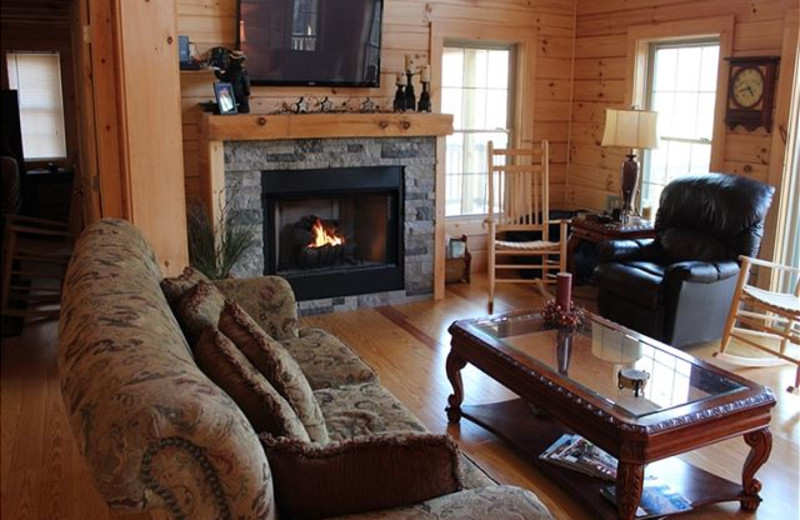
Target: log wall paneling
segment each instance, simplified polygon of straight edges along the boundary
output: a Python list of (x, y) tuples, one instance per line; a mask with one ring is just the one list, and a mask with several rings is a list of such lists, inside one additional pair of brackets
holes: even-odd
[(116, 0), (114, 7), (116, 16), (120, 73), (119, 84), (122, 116), (123, 154), (126, 164), (131, 222), (140, 228), (153, 246), (166, 274), (178, 274), (188, 262), (182, 145), (179, 72), (176, 66), (178, 40), (176, 30), (176, 11), (173, 2), (134, 2), (127, 0)]
[[(551, 205), (562, 208), (566, 197), (569, 128), (570, 122), (573, 54), (575, 27), (575, 0), (495, 0), (491, 2), (477, 2), (470, 0), (384, 0), (381, 88), (372, 89), (314, 87), (256, 87), (252, 88), (251, 109), (253, 113), (268, 113), (280, 108), (281, 101), (292, 101), (301, 95), (319, 98), (329, 96), (335, 103), (354, 102), (369, 96), (380, 105), (390, 107), (394, 93), (394, 75), (403, 69), (404, 54), (413, 54), (418, 64), (431, 62), (433, 25), (467, 28), (478, 25), (492, 25), (502, 31), (524, 32), (531, 38), (532, 66), (525, 89), (530, 91), (529, 114), (523, 119), (527, 139), (549, 139), (551, 143)], [(201, 172), (206, 167), (207, 147), (199, 144), (202, 112), (197, 103), (213, 100), (212, 84), (215, 78), (210, 72), (182, 72), (181, 77), (182, 112), (186, 194), (188, 199), (204, 198), (206, 189)], [(179, 34), (186, 34), (201, 52), (217, 45), (234, 47), (235, 0), (177, 0)], [(435, 100), (440, 78), (434, 72), (432, 88)], [(475, 240), (475, 247), (484, 248), (485, 241), (480, 238)], [(485, 232), (478, 226), (475, 232), (478, 236)], [(479, 258), (483, 249), (475, 250), (471, 248)], [(441, 106), (436, 100), (434, 110)]]
[[(785, 126), (797, 38), (797, 3), (791, 0), (765, 0), (757, 2), (746, 0), (609, 0), (601, 2), (578, 0), (576, 13), (575, 74), (568, 170), (567, 205), (576, 208), (604, 209), (607, 195), (617, 195), (619, 188), (619, 168), (623, 158), (615, 151), (600, 147), (606, 107), (619, 107), (630, 101), (625, 85), (633, 80), (627, 67), (628, 35), (638, 27), (685, 27), (707, 18), (731, 17), (733, 21), (732, 49), (730, 55), (736, 56), (759, 55), (781, 55), (773, 130), (771, 134), (761, 128), (751, 133), (738, 126), (734, 131), (723, 127), (717, 134), (723, 143), (719, 150), (716, 162), (720, 171), (742, 175), (778, 186), (782, 173), (785, 145), (779, 136), (779, 127)], [(772, 234), (770, 225), (761, 251), (771, 251)], [(725, 89), (727, 81), (727, 63), (722, 76), (718, 89)]]

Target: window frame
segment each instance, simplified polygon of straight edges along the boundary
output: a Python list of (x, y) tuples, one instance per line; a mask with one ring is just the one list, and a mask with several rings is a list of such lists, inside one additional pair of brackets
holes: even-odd
[(50, 101), (58, 101), (56, 106), (44, 110), (58, 115), (60, 126), (53, 135), (60, 137), (62, 151), (62, 155), (42, 156), (33, 156), (27, 153), (25, 149), (24, 117), (25, 111), (31, 110), (24, 107), (22, 102), (23, 92), (18, 83), (14, 88), (18, 93), (21, 130), (23, 130), (21, 135), (24, 161), (31, 162), (61, 161), (68, 158), (69, 154), (66, 135), (66, 116), (64, 98), (64, 80), (62, 72), (62, 56), (60, 51), (46, 50), (10, 50), (5, 53), (6, 70), (4, 71), (8, 80), (9, 88), (11, 88), (11, 76), (12, 61), (15, 68), (19, 70), (19, 56), (51, 56), (55, 58), (55, 70), (58, 80), (58, 97)]
[[(704, 36), (696, 38), (683, 37), (675, 39), (661, 39), (647, 42), (648, 49), (646, 65), (645, 86), (643, 96), (643, 105), (646, 110), (654, 110), (655, 55), (658, 51), (664, 49), (675, 49), (706, 46), (717, 45), (720, 49), (718, 68), (723, 59), (721, 52), (721, 45), (720, 38), (716, 36)], [(712, 139), (694, 139), (675, 136), (658, 136), (658, 140), (694, 144), (709, 145), (713, 154), (714, 141), (717, 137), (717, 127), (712, 125)], [(638, 195), (640, 207), (643, 202), (644, 186), (648, 174), (652, 152), (644, 149), (641, 159), (641, 172), (640, 189)], [(715, 118), (717, 110), (718, 92), (715, 92)], [(711, 164), (713, 160), (713, 155), (709, 165), (709, 171), (713, 171)], [(657, 206), (659, 201), (651, 201)], [(719, 85), (717, 81), (717, 90)]]
[(734, 15), (724, 16), (628, 27), (627, 40), (625, 99), (627, 106), (645, 106), (647, 87), (648, 60), (651, 43), (663, 42), (696, 41), (703, 38), (718, 38), (720, 47), (717, 75), (717, 88), (715, 105), (710, 167), (711, 171), (723, 171), (726, 132), (724, 118), (728, 82), (727, 63), (724, 58), (733, 54)]
[[(493, 129), (487, 127), (483, 128), (468, 128), (464, 126), (460, 129), (454, 127), (454, 132), (447, 138), (460, 134), (465, 136), (470, 134), (503, 133), (507, 134), (507, 140), (509, 147), (513, 143), (516, 132), (514, 126), (514, 104), (516, 100), (516, 58), (517, 52), (516, 45), (512, 44), (459, 39), (445, 38), (442, 53), (446, 49), (494, 50), (508, 51), (509, 55), (507, 86), (506, 115), (505, 127)], [(476, 213), (463, 213), (456, 215), (444, 215), (448, 219), (460, 219), (465, 220), (482, 219), (487, 216), (488, 208), (484, 205), (483, 211)], [(445, 89), (443, 77), (440, 76), (441, 89)], [(447, 171), (444, 178), (447, 179)]]
[[(509, 147), (533, 146), (534, 94), (536, 59), (536, 43), (538, 36), (538, 29), (511, 27), (502, 24), (484, 23), (466, 24), (450, 21), (432, 21), (431, 26), (431, 50), (430, 59), (432, 76), (431, 95), (434, 110), (441, 108), (442, 55), (445, 41), (473, 41), (489, 44), (497, 44), (513, 46), (515, 50), (513, 97), (513, 130)], [(442, 210), (441, 219), (446, 222), (448, 234), (475, 234), (486, 233), (481, 224), (486, 217), (473, 215), (445, 217), (444, 213), (445, 201), (444, 187), (446, 183), (444, 161), (444, 136), (436, 148), (442, 148), (441, 155), (437, 159), (437, 176), (436, 185), (443, 188), (436, 193), (436, 206)]]

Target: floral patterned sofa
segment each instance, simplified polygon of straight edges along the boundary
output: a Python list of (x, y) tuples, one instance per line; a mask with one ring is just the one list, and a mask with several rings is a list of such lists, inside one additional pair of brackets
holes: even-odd
[[(159, 286), (163, 278), (157, 259), (137, 229), (125, 221), (105, 219), (87, 229), (79, 241), (66, 278), (60, 326), (60, 378), (63, 396), (75, 438), (99, 491), (110, 507), (126, 510), (160, 510), (177, 519), (273, 519), (279, 516), (272, 470), (256, 433), (238, 406), (199, 369), (179, 325)], [(424, 431), (423, 425), (378, 382), (375, 372), (341, 341), (321, 330), (299, 326), (294, 297), (287, 283), (276, 276), (251, 279), (222, 281), (217, 285), (226, 297), (236, 300), (262, 327), (286, 347), (302, 368), (321, 408), (331, 441), (395, 431)], [(414, 504), (346, 516), (352, 519), (528, 519), (551, 518), (550, 514), (531, 491), (496, 484), (466, 458), (460, 455), (461, 490)]]

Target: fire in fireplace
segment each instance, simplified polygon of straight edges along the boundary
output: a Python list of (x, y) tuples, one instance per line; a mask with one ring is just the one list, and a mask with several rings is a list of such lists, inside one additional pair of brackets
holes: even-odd
[(369, 167), (365, 168), (340, 168), (317, 170), (270, 171), (261, 173), (265, 215), (264, 222), (265, 274), (277, 274), (286, 278), (293, 287), (298, 300), (305, 300), (402, 289), (404, 285), (403, 254), (403, 167)]
[(294, 253), (291, 258), (301, 269), (310, 269), (348, 264), (355, 265), (359, 264), (357, 254), (358, 248), (357, 243), (337, 234), (335, 222), (324, 221), (315, 215), (310, 215), (301, 218), (293, 227)]

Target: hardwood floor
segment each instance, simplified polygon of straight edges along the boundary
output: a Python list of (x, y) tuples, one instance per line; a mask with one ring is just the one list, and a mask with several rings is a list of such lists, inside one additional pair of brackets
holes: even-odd
[[(304, 323), (326, 328), (354, 347), (378, 372), (382, 382), (434, 432), (446, 432), (456, 438), (463, 449), (498, 481), (526, 487), (535, 491), (559, 518), (590, 519), (591, 515), (521, 459), (498, 438), (465, 420), (458, 426), (448, 426), (444, 409), (450, 390), (443, 365), (450, 346), (447, 328), (453, 320), (486, 315), (485, 277), (476, 276), (471, 285), (450, 285), (445, 299), (354, 312), (304, 318)], [(0, 444), (0, 518), (5, 520), (30, 519), (99, 520), (113, 518), (93, 487), (71, 435), (61, 401), (56, 365), (57, 323), (51, 322), (26, 326), (21, 337), (3, 340), (0, 382), (0, 423), (3, 429)], [(774, 389), (778, 402), (772, 417), (773, 449), (769, 460), (757, 475), (763, 484), (761, 508), (753, 515), (739, 511), (737, 503), (708, 506), (680, 517), (690, 519), (752, 518), (757, 520), (795, 518), (800, 507), (799, 491), (800, 395), (783, 391), (794, 379), (794, 366), (787, 365), (779, 368), (742, 370), (742, 374)], [(687, 454), (686, 460), (732, 480), (738, 480), (748, 450), (743, 440), (734, 439)], [(511, 397), (509, 392), (469, 365), (463, 373), (467, 403), (484, 403)], [(543, 300), (532, 287), (502, 286), (495, 304), (495, 313), (539, 306)], [(591, 291), (581, 286), (576, 291), (578, 302), (592, 309)], [(692, 349), (694, 355), (713, 361), (714, 344)]]

